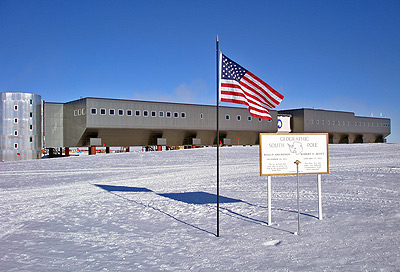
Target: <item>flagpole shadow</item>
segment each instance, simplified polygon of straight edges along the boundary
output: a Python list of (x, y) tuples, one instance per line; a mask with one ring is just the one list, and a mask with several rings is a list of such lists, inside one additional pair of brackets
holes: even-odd
[(184, 221), (168, 213), (163, 211), (160, 209), (155, 207), (123, 196), (116, 193), (114, 192), (154, 192), (146, 188), (139, 187), (135, 187), (119, 186), (110, 185), (90, 184), (96, 186), (118, 197), (130, 202), (143, 206), (143, 207), (152, 209), (165, 215), (181, 223), (191, 227), (198, 230), (214, 236), (218, 236), (216, 234)]

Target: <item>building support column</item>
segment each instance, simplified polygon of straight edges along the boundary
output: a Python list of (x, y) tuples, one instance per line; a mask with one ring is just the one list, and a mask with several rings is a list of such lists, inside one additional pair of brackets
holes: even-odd
[(95, 155), (96, 153), (96, 146), (90, 146), (88, 149), (89, 156), (90, 155)]
[(65, 147), (65, 157), (69, 157), (69, 155), (70, 157), (69, 150), (70, 152), (69, 147)]

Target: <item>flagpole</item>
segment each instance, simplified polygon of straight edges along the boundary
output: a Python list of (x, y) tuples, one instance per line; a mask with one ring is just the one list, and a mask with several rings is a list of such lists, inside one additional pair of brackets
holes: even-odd
[(219, 141), (220, 143), (219, 134), (219, 84), (219, 41), (218, 36), (217, 34), (216, 43), (216, 56), (217, 70), (216, 68), (217, 74), (217, 101), (216, 118), (217, 138), (217, 231), (216, 236), (219, 237), (219, 150)]

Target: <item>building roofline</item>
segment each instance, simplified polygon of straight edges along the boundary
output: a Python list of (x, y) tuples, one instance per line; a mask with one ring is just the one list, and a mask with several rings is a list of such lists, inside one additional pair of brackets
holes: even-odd
[(325, 109), (306, 108), (299, 108), (295, 109), (290, 109), (280, 110), (277, 112), (284, 111), (295, 111), (306, 110), (319, 111), (334, 112), (347, 113), (354, 114), (354, 112), (348, 111), (333, 110)]
[[(82, 98), (64, 103), (60, 103), (63, 104), (67, 104), (89, 99), (96, 100), (107, 100), (114, 101), (133, 102), (152, 103), (163, 104), (182, 105), (192, 106), (196, 106), (205, 107), (203, 106), (212, 107), (216, 107), (216, 105), (199, 104), (189, 103), (168, 102), (156, 101), (136, 100), (132, 99), (120, 99), (110, 98), (90, 97), (86, 97)], [(247, 110), (248, 109), (244, 107), (224, 106), (220, 106), (218, 107), (222, 108), (245, 109)], [(277, 112), (277, 110), (273, 109), (269, 111)], [(57, 103), (55, 102), (45, 102), (48, 103)]]
[(301, 111), (307, 110), (320, 111), (329, 112), (346, 113), (351, 114), (355, 117), (360, 118), (367, 118), (384, 119), (390, 119), (389, 117), (373, 116), (363, 116), (357, 115), (353, 112), (348, 111), (330, 110), (323, 109), (305, 108), (297, 108), (299, 109), (294, 109), (280, 110), (278, 111), (278, 115), (280, 112), (293, 111)]

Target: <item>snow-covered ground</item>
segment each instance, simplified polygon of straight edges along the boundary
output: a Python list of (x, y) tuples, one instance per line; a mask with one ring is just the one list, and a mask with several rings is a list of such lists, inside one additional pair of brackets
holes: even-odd
[(249, 271), (400, 271), (400, 144), (365, 144), (361, 145), (330, 145), (330, 175), (323, 175), (323, 220), (318, 220), (317, 181), (315, 175), (300, 176), (301, 203), (301, 235), (293, 235), (297, 228), (296, 176), (272, 177), (272, 226), (267, 226), (267, 190), (266, 177), (259, 177), (259, 147), (233, 147), (221, 149), (221, 182), (220, 237), (216, 237), (216, 148), (209, 148), (173, 151), (114, 154), (0, 163), (0, 271)]

